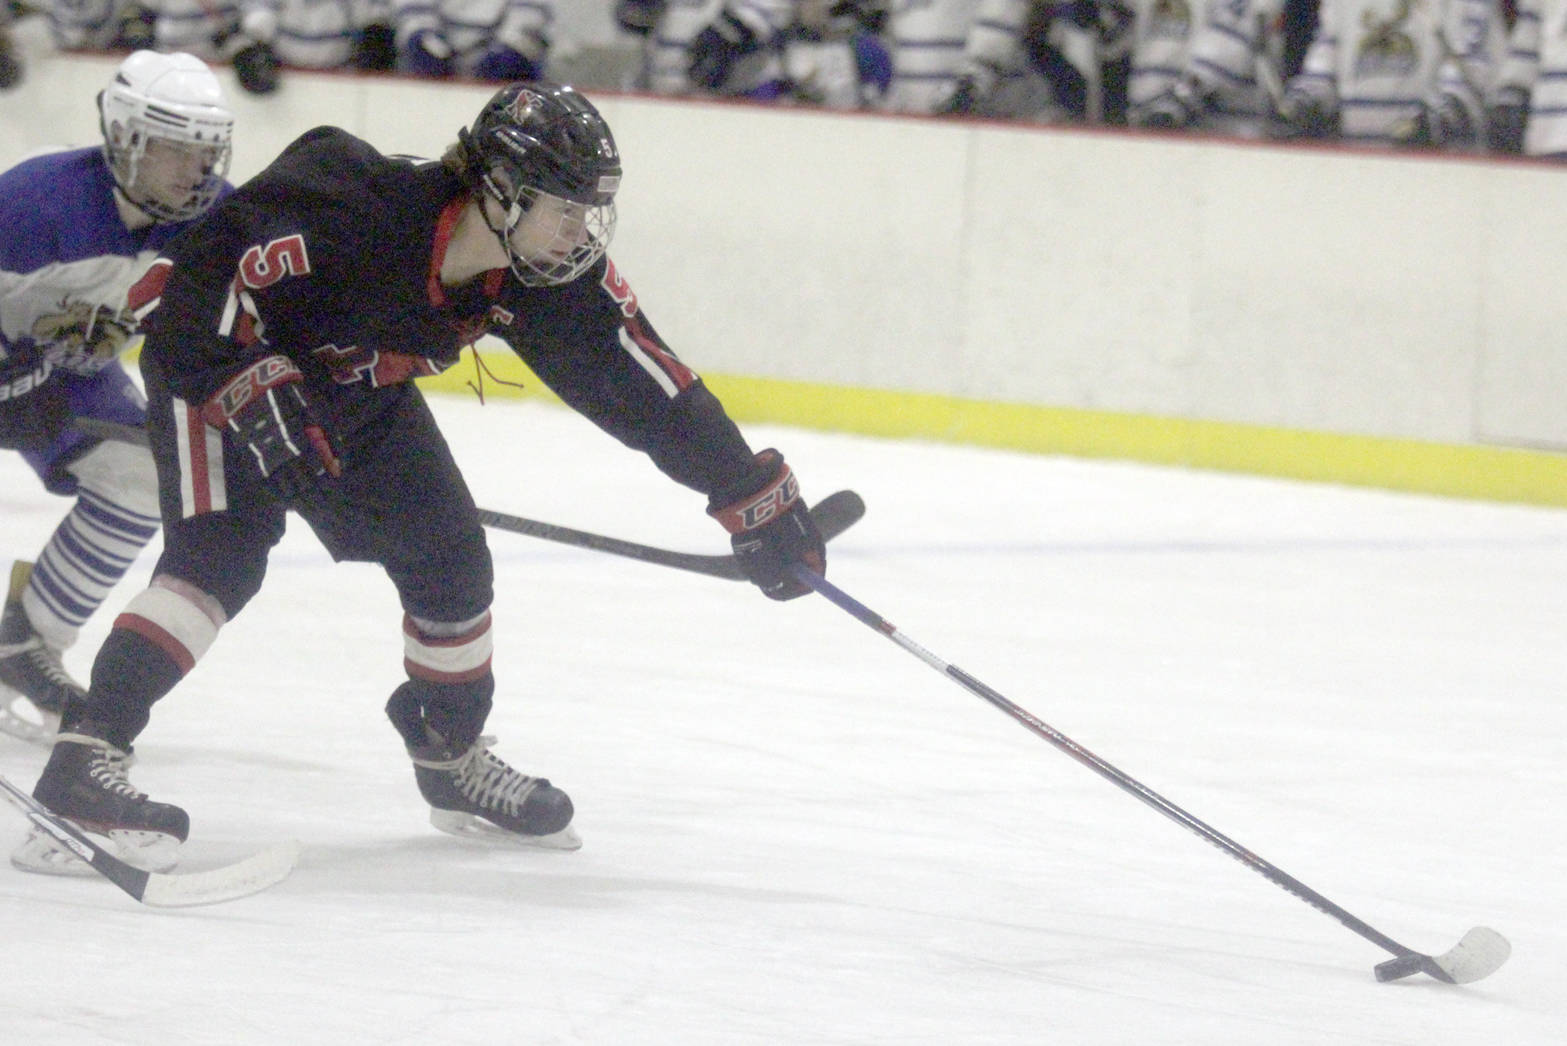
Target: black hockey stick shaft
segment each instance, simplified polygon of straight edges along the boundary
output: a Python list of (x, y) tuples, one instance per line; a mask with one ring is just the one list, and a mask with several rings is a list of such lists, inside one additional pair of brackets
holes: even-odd
[[(803, 567), (795, 567), (795, 576), (829, 601), (1007, 715), (1060, 750), (1173, 821), (1191, 831), (1314, 908), (1330, 916), (1360, 936), (1400, 958), (1428, 958), (1384, 934), (1292, 876), (1210, 826), (1109, 763), (957, 666), (950, 664), (899, 631), (897, 627), (819, 575)], [(1449, 979), (1438, 972), (1432, 975)]]
[[(670, 550), (487, 509), (479, 508), (480, 523), (490, 528), (728, 580), (746, 580), (733, 555), (707, 555)], [(864, 501), (854, 491), (843, 490), (829, 495), (811, 508), (811, 516), (826, 541), (830, 541), (858, 521), (865, 513)], [(79, 430), (96, 438), (148, 446), (147, 430), (139, 426), (87, 417), (77, 417), (74, 423)]]
[[(745, 580), (745, 576), (733, 555), (707, 555), (674, 551), (492, 511), (481, 509), (478, 515), (486, 526), (582, 548), (728, 580)], [(810, 513), (825, 541), (831, 541), (865, 515), (864, 501), (854, 491), (844, 490), (827, 496), (810, 509)]]
[(246, 858), (205, 871), (178, 873), (149, 872), (131, 865), (97, 843), (71, 822), (52, 813), (35, 799), (0, 774), (0, 793), (23, 813), (33, 825), (131, 897), (151, 908), (177, 908), (213, 904), (250, 896), (279, 883), (290, 874), (299, 857), (300, 847), (294, 840), (275, 844)]
[(30, 795), (0, 774), (0, 790), (33, 824), (79, 857), (112, 883), (137, 900), (142, 900), (152, 873), (134, 867), (120, 860), (93, 841), (71, 823), (51, 813)]

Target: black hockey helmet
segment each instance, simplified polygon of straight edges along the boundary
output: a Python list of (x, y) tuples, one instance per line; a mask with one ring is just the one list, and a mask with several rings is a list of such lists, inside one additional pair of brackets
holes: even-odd
[[(483, 108), (472, 126), (459, 132), (459, 140), (465, 152), (470, 186), (498, 201), (507, 212), (503, 226), (491, 225), (507, 251), (513, 272), (522, 283), (536, 286), (566, 282), (579, 276), (605, 253), (615, 225), (614, 197), (621, 180), (621, 160), (610, 129), (591, 102), (572, 87), (539, 81), (511, 84), (499, 90)], [(543, 196), (567, 203), (560, 234), (575, 242), (563, 253), (557, 249), (542, 257), (524, 257), (513, 242), (512, 232)]]

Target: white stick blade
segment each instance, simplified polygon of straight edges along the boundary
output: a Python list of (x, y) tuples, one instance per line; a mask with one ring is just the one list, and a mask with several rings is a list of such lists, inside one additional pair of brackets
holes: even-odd
[(1457, 945), (1442, 955), (1433, 957), (1433, 961), (1456, 983), (1461, 984), (1477, 981), (1495, 972), (1510, 957), (1511, 945), (1500, 933), (1486, 927), (1475, 927), (1466, 933)]
[(155, 907), (187, 907), (219, 903), (258, 893), (286, 879), (296, 865), (302, 847), (297, 841), (290, 840), (270, 847), (236, 863), (207, 871), (178, 874), (151, 874), (140, 900), (147, 905)]

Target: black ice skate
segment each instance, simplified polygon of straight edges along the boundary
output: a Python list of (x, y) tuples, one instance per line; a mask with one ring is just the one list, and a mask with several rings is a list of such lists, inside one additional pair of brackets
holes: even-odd
[(30, 573), (31, 564), (19, 562), (13, 566), (11, 590), (0, 616), (0, 730), (34, 743), (49, 743), (58, 728), (60, 712), (66, 700), (84, 695), (84, 690), (64, 669), (59, 650), (51, 646), (34, 630), (21, 601), (20, 594)]
[[(180, 844), (189, 836), (189, 817), (181, 807), (152, 801), (130, 783), (127, 772), (133, 757), (104, 740), (88, 734), (61, 733), (56, 739), (51, 757), (34, 789), (33, 796), (50, 811), (75, 823), (128, 863), (148, 871), (165, 872), (176, 864)], [(60, 875), (94, 874), (88, 866), (44, 833), (36, 829), (12, 855), (12, 863), (21, 870)]]
[(438, 829), (459, 836), (506, 836), (517, 842), (554, 849), (575, 850), (581, 847), (581, 839), (570, 825), (574, 810), (568, 795), (545, 779), (523, 775), (489, 751), (493, 737), (483, 737), (462, 752), (439, 741), (409, 749), (420, 791), (431, 807), (431, 823)]

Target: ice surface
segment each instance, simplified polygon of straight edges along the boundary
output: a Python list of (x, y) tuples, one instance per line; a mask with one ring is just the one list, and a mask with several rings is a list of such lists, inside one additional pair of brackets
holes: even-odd
[[(266, 894), (214, 908), (151, 912), (102, 881), (43, 879), (0, 866), (6, 969), (0, 980), (0, 1038), (9, 1043), (931, 1044), (1555, 1044), (1567, 1041), (1566, 643), (1567, 513), (1220, 475), (750, 427), (753, 444), (784, 449), (810, 497), (848, 486), (865, 495), (869, 515), (831, 548), (830, 577), (909, 636), (1405, 945), (1440, 954), (1478, 923), (1508, 935), (1515, 954), (1491, 979), (1459, 989), (1421, 978), (1380, 986), (1370, 971), (1386, 954), (1134, 800), (818, 597), (778, 605), (739, 585), (494, 532), (498, 753), (572, 792), (586, 846), (574, 854), (491, 849), (432, 831), (381, 703), (401, 678), (400, 615), (390, 585), (373, 567), (333, 564), (298, 523), (273, 556), (268, 586), (154, 716), (132, 779), (194, 818), (183, 867), (197, 870), (291, 836), (306, 847), (294, 877)], [(483, 506), (691, 552), (726, 549), (701, 500), (567, 411), (440, 398), (436, 406)], [(10, 453), (0, 457), (3, 555), (32, 556), (65, 510)], [(84, 678), (112, 615), (150, 576), (150, 550), (66, 660)], [(0, 772), (30, 788), (46, 753), (0, 736)], [(0, 807), (0, 848), (21, 840), (24, 822)]]

